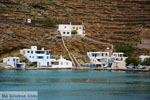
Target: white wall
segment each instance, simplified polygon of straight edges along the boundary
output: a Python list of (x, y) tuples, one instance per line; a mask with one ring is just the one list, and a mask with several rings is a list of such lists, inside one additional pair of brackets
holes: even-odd
[(113, 63), (111, 67), (113, 69), (128, 69), (126, 67), (126, 63), (122, 61), (123, 62), (113, 62)]
[(116, 53), (118, 52), (116, 52), (112, 54), (111, 58), (118, 61), (123, 61), (124, 62), (127, 58), (128, 57), (124, 57), (124, 53), (120, 52)]
[(72, 29), (71, 31), (71, 25), (69, 24), (70, 25), (66, 24), (61, 24), (58, 26), (58, 30), (62, 36), (71, 36), (71, 33)]
[[(42, 50), (37, 50), (37, 46), (31, 46), (31, 49), (26, 49), (20, 50), (20, 53), (26, 57), (30, 62), (37, 62), (38, 64), (38, 66), (45, 66), (49, 65), (50, 67), (51, 63), (51, 56), (49, 52), (49, 50), (44, 50), (44, 48), (40, 49)], [(42, 53), (37, 53), (37, 51), (40, 52), (44, 52)]]
[(146, 58), (150, 58), (150, 56), (146, 55), (142, 55), (138, 57), (142, 60), (140, 61), (144, 61)]
[(58, 30), (62, 36), (71, 36), (72, 34), (70, 33), (74, 30), (78, 31), (77, 32), (77, 35), (83, 35), (84, 34), (83, 25), (78, 25), (64, 24), (59, 24), (58, 26)]
[(60, 63), (57, 64), (59, 65), (54, 65), (53, 63), (52, 68), (72, 68), (72, 62), (68, 60), (64, 59), (60, 59), (58, 60), (54, 60)]
[[(51, 66), (55, 68), (58, 68), (56, 67), (61, 68), (68, 68), (72, 67), (72, 62), (68, 60), (64, 59), (61, 57), (61, 58), (57, 60), (53, 59), (51, 59), (51, 56), (48, 50), (43, 50), (45, 49), (39, 50), (38, 51), (36, 45), (34, 48), (32, 45), (31, 49), (26, 49), (20, 50), (20, 53), (26, 57), (30, 62), (37, 62), (37, 67), (51, 67)], [(58, 65), (52, 65), (52, 60), (60, 62), (59, 63)], [(45, 52), (41, 54), (40, 54), (35, 51), (41, 52)], [(43, 58), (38, 58), (39, 56)]]
[(5, 63), (11, 66), (13, 67), (11, 68), (16, 68), (17, 63), (20, 63), (20, 59), (17, 57), (8, 57), (3, 59), (3, 63)]
[[(72, 30), (75, 30), (77, 31), (77, 35), (83, 35), (84, 33), (83, 29), (83, 25), (72, 25)], [(74, 28), (75, 28), (76, 29), (74, 29)]]
[(51, 61), (50, 60), (48, 61), (42, 60), (38, 60), (37, 63), (37, 67), (50, 67), (51, 65)]
[[(88, 56), (91, 62), (92, 63), (97, 64), (100, 64), (101, 62), (101, 64), (105, 63), (107, 65), (110, 63), (112, 63), (112, 68), (116, 67), (117, 66), (121, 66), (121, 68), (125, 68), (126, 63), (125, 62), (125, 61), (127, 57), (124, 57), (124, 53), (120, 52), (116, 52), (111, 55), (109, 52), (87, 52), (87, 56)], [(98, 62), (98, 59), (102, 60), (100, 61), (99, 62), (99, 63)], [(94, 57), (93, 55), (94, 53)]]
[(108, 66), (108, 62), (110, 58), (110, 56), (109, 52), (88, 52), (87, 54), (91, 62), (91, 63), (95, 64), (99, 64), (104, 67)]

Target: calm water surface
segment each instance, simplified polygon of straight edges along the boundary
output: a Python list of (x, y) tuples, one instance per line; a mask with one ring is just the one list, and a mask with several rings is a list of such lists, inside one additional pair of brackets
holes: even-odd
[(0, 71), (0, 91), (38, 91), (39, 96), (39, 100), (150, 100), (150, 73), (148, 72), (143, 73), (141, 72), (115, 72), (85, 71), (80, 71), (50, 70), (36, 70), (18, 71), (8, 70), (6, 71)]

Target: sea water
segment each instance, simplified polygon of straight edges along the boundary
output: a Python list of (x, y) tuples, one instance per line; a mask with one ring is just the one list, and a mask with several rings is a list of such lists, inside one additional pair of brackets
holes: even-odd
[(11, 70), (3, 70), (1, 71), (0, 72), (0, 91), (37, 91), (38, 93), (38, 100), (150, 100), (150, 72), (120, 72), (98, 71), (84, 71), (62, 70)]

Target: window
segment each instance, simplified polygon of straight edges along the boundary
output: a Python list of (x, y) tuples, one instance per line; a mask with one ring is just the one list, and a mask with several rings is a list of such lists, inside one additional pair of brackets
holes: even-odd
[(75, 30), (75, 27), (73, 27), (73, 30)]
[(16, 62), (19, 62), (19, 59), (16, 59)]
[(66, 33), (69, 34), (69, 32)]
[(65, 64), (68, 65), (68, 62)]
[(46, 51), (46, 55), (49, 55), (49, 51)]
[(63, 27), (66, 28), (66, 26)]
[(27, 53), (30, 53), (30, 51), (27, 51)]
[(37, 56), (38, 59), (43, 59), (45, 57), (41, 56)]
[(31, 56), (30, 57), (31, 59)]
[(94, 54), (91, 55), (94, 56)]
[(76, 27), (76, 30), (78, 30), (78, 27)]
[(33, 54), (33, 51), (31, 51), (31, 54)]
[(62, 33), (65, 34), (65, 32)]
[(120, 57), (123, 57), (123, 54), (120, 54)]
[(96, 59), (100, 62), (101, 62), (101, 59)]
[(47, 59), (49, 59), (49, 56), (47, 56)]
[(95, 53), (93, 54), (92, 55), (92, 56), (97, 57), (97, 54)]
[(36, 54), (44, 54), (46, 52), (44, 51), (36, 51)]
[(15, 61), (15, 59), (12, 60)]
[(56, 62), (51, 62), (51, 64), (55, 65), (59, 65), (59, 62), (55, 61)]
[(47, 64), (48, 67), (50, 65), (48, 61)]
[(82, 29), (82, 27), (79, 27), (79, 29)]

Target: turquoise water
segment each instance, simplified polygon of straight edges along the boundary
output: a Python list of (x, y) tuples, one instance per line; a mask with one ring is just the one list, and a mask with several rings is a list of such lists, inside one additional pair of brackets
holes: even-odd
[(40, 100), (150, 100), (150, 73), (148, 72), (142, 73), (144, 72), (112, 72), (104, 71), (106, 72), (98, 71), (82, 71), (60, 70), (35, 70), (19, 71), (8, 70), (6, 71), (0, 71), (0, 91), (38, 91), (39, 99)]

